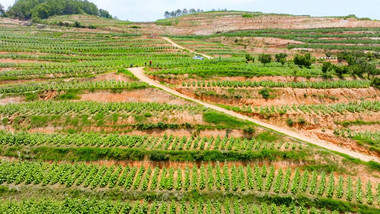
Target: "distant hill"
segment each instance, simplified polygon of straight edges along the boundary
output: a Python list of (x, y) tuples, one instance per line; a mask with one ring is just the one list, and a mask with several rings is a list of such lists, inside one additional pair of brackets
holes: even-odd
[(48, 18), (52, 16), (61, 15), (84, 14), (92, 15), (107, 18), (113, 18), (106, 10), (100, 9), (93, 3), (86, 0), (17, 0), (5, 13), (5, 15), (11, 18), (16, 18), (24, 20), (32, 19), (35, 21)]
[(172, 18), (157, 20), (155, 23), (160, 26), (161, 30), (167, 34), (178, 35), (189, 35), (193, 34), (198, 35), (208, 35), (218, 33), (241, 30), (270, 29), (301, 29), (324, 28), (356, 28), (360, 27), (367, 28), (380, 27), (380, 21), (376, 20), (363, 19), (359, 19), (352, 15), (345, 17), (313, 17), (305, 15), (299, 16), (284, 14), (268, 14), (257, 12), (225, 11), (218, 11), (214, 12), (207, 12), (191, 14)]

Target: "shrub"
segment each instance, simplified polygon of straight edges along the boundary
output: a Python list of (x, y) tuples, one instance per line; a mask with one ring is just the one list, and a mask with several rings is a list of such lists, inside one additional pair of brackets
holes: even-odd
[(266, 64), (271, 62), (272, 60), (272, 56), (269, 54), (260, 54), (258, 60), (259, 58), (259, 61), (265, 65)]
[(376, 77), (372, 79), (371, 84), (372, 86), (377, 88), (380, 89), (380, 78), (378, 77)]
[(295, 58), (293, 59), (295, 64), (302, 68), (303, 67), (305, 67), (310, 68), (310, 67), (314, 61), (315, 59), (312, 58), (310, 53), (306, 53), (305, 55), (301, 55), (297, 54), (293, 57)]
[(251, 61), (254, 62), (255, 60), (256, 59), (249, 54), (246, 54), (245, 57), (247, 62)]
[(302, 125), (306, 124), (306, 122), (304, 118), (299, 118), (298, 121), (298, 123)]
[(332, 65), (331, 62), (323, 62), (322, 68), (322, 72), (325, 74), (332, 69)]
[(260, 90), (259, 93), (264, 99), (269, 99), (275, 97), (269, 93), (273, 91), (273, 90), (268, 88), (264, 88)]
[(254, 127), (248, 127), (243, 130), (243, 131), (248, 134), (254, 134), (255, 132), (256, 131)]
[(288, 118), (286, 121), (287, 125), (290, 127), (292, 127), (294, 125), (294, 121), (292, 119)]
[(349, 69), (349, 67), (347, 66), (342, 65), (344, 66), (333, 65), (335, 66), (333, 68), (335, 72), (340, 78), (341, 76), (342, 78), (343, 74), (347, 74)]
[(285, 53), (280, 53), (275, 55), (276, 62), (280, 62), (283, 66), (285, 64), (287, 56), (289, 56)]

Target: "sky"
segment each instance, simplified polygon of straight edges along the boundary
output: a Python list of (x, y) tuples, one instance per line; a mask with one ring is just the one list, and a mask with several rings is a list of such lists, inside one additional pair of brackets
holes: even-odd
[[(365, 17), (380, 20), (380, 0), (88, 0), (97, 4), (99, 8), (105, 9), (115, 16), (122, 20), (137, 21), (153, 21), (164, 18), (163, 15), (165, 11), (169, 11), (186, 8), (187, 9), (193, 8), (206, 10), (217, 9), (222, 9), (246, 11), (258, 11), (266, 13), (283, 13), (297, 15), (328, 16), (345, 16), (350, 14), (354, 14), (358, 17)], [(0, 3), (6, 8), (15, 2), (13, 0), (0, 0)]]

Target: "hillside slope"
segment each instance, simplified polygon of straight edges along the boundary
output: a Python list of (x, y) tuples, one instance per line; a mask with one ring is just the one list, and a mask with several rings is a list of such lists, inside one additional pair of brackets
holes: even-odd
[(299, 16), (276, 14), (250, 13), (246, 12), (206, 12), (162, 20), (156, 22), (166, 34), (175, 35), (179, 34), (184, 35), (192, 34), (199, 35), (208, 35), (220, 32), (224, 32), (240, 30), (271, 29), (301, 29), (324, 28), (337, 28), (380, 27), (380, 21), (374, 20), (363, 20), (354, 18), (334, 17), (321, 17)]

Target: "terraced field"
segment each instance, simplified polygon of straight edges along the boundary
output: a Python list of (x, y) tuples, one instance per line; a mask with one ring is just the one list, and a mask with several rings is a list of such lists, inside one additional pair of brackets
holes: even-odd
[[(239, 62), (237, 58), (216, 59), (208, 65), (195, 65), (180, 67), (169, 67), (165, 69), (153, 69), (147, 70), (150, 78), (166, 83), (182, 94), (216, 104), (227, 109), (250, 116), (256, 119), (265, 120), (271, 124), (296, 130), (302, 130), (307, 136), (326, 141), (351, 149), (378, 156), (377, 142), (379, 114), (379, 91), (371, 81), (370, 73), (367, 78), (362, 74), (358, 76), (350, 70), (353, 62), (348, 62), (347, 71), (343, 75), (336, 69), (329, 69), (322, 71), (325, 64), (336, 68), (343, 63), (347, 63), (342, 53), (335, 49), (339, 60), (327, 62), (321, 60), (315, 60), (311, 66), (298, 66), (290, 59), (292, 55), (285, 54), (285, 63), (277, 62), (277, 58), (272, 55), (272, 62), (266, 64), (246, 59)], [(283, 31), (283, 37), (316, 36), (315, 32), (325, 33), (329, 36), (348, 31), (348, 29), (320, 29), (318, 30), (297, 30), (306, 33), (297, 35), (297, 31)], [(376, 77), (378, 62), (375, 52), (369, 63), (373, 68)], [(365, 134), (366, 138), (360, 139), (354, 137), (356, 132)], [(230, 35), (247, 36), (251, 33), (237, 32)], [(188, 36), (194, 40), (202, 38), (207, 40), (207, 36)], [(359, 32), (365, 29), (352, 29), (348, 32)], [(262, 34), (275, 31), (276, 30), (261, 30)], [(267, 36), (279, 37), (280, 34), (268, 34)], [(357, 35), (349, 33), (345, 36)], [(263, 55), (256, 52), (257, 57)], [(372, 37), (372, 32), (367, 34)], [(248, 58), (252, 56), (247, 53)]]
[[(153, 23), (134, 23), (83, 16), (63, 16), (46, 19), (43, 27), (25, 26), (20, 22), (0, 18), (0, 198), (0, 212), (7, 213), (378, 213), (380, 208), (380, 163), (373, 161), (366, 162), (338, 151), (332, 151), (238, 118), (169, 93), (139, 79), (134, 71), (143, 67), (148, 78), (179, 93), (234, 112), (316, 140), (323, 140), (341, 149), (379, 159), (380, 92), (375, 81), (379, 74), (369, 69), (358, 73), (341, 54), (341, 45), (373, 52), (355, 55), (369, 66), (378, 66), (377, 46), (378, 28), (340, 28), (289, 30), (262, 29), (251, 31), (220, 32), (211, 36), (177, 35), (169, 36), (181, 49), (163, 38), (168, 29)], [(313, 57), (329, 52), (343, 60), (330, 59), (331, 66), (322, 71), (327, 64), (322, 59), (314, 60), (310, 66), (300, 66), (295, 63), (294, 54), (305, 55), (299, 48), (314, 48), (313, 44), (324, 48), (320, 51), (310, 51)], [(263, 51), (263, 44), (251, 42), (264, 38), (291, 40), (296, 42), (273, 47), (277, 52)], [(57, 26), (57, 22), (78, 20), (85, 26), (93, 26), (94, 29)], [(260, 63), (261, 53), (272, 53), (272, 62)], [(192, 59), (197, 54), (186, 49), (214, 57), (210, 59), (198, 60)], [(284, 61), (276, 62), (275, 53), (288, 53)], [(338, 73), (343, 66), (348, 66), (346, 73)], [(155, 34), (147, 33), (153, 25)]]

